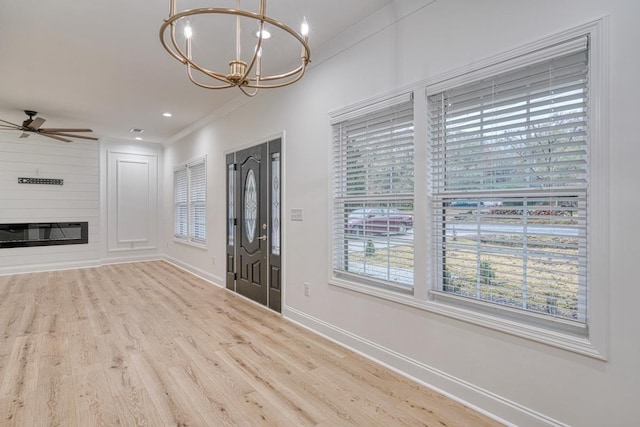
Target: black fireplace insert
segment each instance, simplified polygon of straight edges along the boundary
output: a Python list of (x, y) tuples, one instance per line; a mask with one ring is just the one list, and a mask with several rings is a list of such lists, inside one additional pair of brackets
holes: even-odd
[(85, 244), (88, 243), (88, 222), (49, 222), (47, 223), (30, 223), (0, 224), (0, 248), (7, 248), (58, 245)]

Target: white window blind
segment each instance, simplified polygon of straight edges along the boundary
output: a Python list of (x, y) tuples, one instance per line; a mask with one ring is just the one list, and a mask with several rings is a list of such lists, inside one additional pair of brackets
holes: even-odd
[(196, 163), (189, 165), (189, 204), (190, 226), (190, 239), (196, 242), (202, 243), (206, 243), (206, 173), (204, 159)]
[(183, 168), (174, 171), (174, 237), (186, 240), (188, 227), (187, 220), (187, 209), (188, 211), (187, 202), (188, 194), (187, 169)]
[(566, 45), (571, 48), (555, 51), (552, 58), (471, 83), (428, 94), (428, 133), (431, 149), (431, 198), (433, 209), (432, 237), (437, 271), (435, 295), (439, 292), (558, 318), (586, 322), (587, 267), (588, 113), (588, 41), (586, 37)]
[(206, 243), (206, 163), (204, 158), (202, 158), (175, 169), (174, 172), (174, 236), (179, 239), (200, 244)]
[(413, 102), (409, 94), (395, 101), (378, 104), (378, 108), (366, 107), (360, 110), (333, 121), (334, 181), (333, 191), (334, 199), (333, 225), (334, 275), (341, 277), (410, 290), (414, 282), (413, 224), (414, 172), (413, 155), (414, 149)]

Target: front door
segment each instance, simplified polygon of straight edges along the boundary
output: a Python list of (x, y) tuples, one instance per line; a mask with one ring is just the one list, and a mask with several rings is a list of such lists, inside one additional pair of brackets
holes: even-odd
[(267, 155), (267, 143), (238, 152), (236, 159), (239, 178), (238, 199), (238, 226), (239, 238), (237, 250), (237, 279), (236, 288), (237, 292), (261, 304), (267, 305), (268, 297), (268, 291), (267, 274), (268, 270), (267, 255), (269, 250), (268, 241), (268, 195), (267, 191), (269, 159)]
[(251, 148), (227, 155), (227, 272), (226, 285), (228, 289), (235, 291), (276, 311), (281, 312), (281, 250), (281, 140), (277, 139)]

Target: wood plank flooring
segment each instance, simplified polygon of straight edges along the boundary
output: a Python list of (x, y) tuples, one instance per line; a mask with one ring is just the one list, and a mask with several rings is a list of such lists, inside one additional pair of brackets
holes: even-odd
[(361, 357), (223, 289), (214, 286), (165, 262), (144, 262), (56, 272), (0, 276), (0, 426), (265, 426), (343, 426), (494, 426), (498, 423)]

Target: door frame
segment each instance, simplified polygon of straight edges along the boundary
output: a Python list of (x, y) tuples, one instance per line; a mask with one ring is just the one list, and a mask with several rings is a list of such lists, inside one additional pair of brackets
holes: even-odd
[[(267, 198), (268, 238), (266, 247), (267, 277), (267, 302), (264, 306), (280, 313), (285, 300), (284, 271), (285, 258), (284, 254), (285, 218), (285, 145), (285, 133), (283, 133), (251, 143), (239, 146), (225, 152), (225, 224), (225, 287), (241, 296), (247, 297), (239, 293), (236, 285), (238, 276), (237, 265), (238, 242), (240, 237), (239, 208), (240, 210), (241, 179), (236, 156), (239, 152), (265, 144), (267, 148), (267, 156), (269, 160), (265, 167), (267, 168)], [(279, 217), (280, 237), (280, 247), (279, 256), (272, 254), (272, 227), (271, 220), (272, 198), (272, 156), (275, 152), (279, 152), (280, 166), (280, 213)], [(232, 222), (229, 221), (229, 164), (233, 164), (233, 177), (234, 217)], [(229, 246), (229, 235), (230, 227), (233, 227), (234, 245)], [(271, 285), (276, 281), (280, 282), (275, 288)]]

